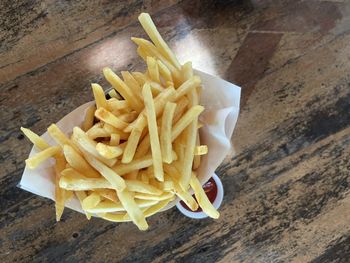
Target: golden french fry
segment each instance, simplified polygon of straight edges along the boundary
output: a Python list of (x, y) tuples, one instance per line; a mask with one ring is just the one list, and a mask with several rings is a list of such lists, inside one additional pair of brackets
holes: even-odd
[(171, 163), (173, 159), (172, 156), (172, 143), (171, 139), (172, 133), (172, 122), (176, 106), (176, 104), (175, 103), (167, 102), (162, 116), (161, 127), (160, 138), (161, 150), (163, 161), (163, 162), (167, 163)]
[(131, 191), (143, 193), (157, 195), (161, 195), (163, 191), (149, 184), (147, 184), (141, 181), (135, 180), (125, 180), (127, 188)]
[(122, 163), (129, 163), (133, 160), (136, 150), (139, 141), (142, 133), (143, 132), (135, 128), (131, 131), (131, 133), (127, 142), (124, 153), (123, 152)]
[(111, 201), (115, 202), (115, 203), (119, 202), (119, 198), (118, 200), (116, 192), (114, 189), (94, 189), (94, 192), (98, 193), (100, 196)]
[[(172, 132), (172, 141), (174, 141), (187, 126), (191, 124), (192, 121), (194, 124), (194, 119), (197, 123), (197, 119), (200, 113), (203, 112), (204, 108), (203, 106), (199, 105), (195, 105), (186, 112), (173, 127)], [(196, 130), (197, 132), (197, 125), (195, 125)]]
[(110, 139), (110, 143), (109, 141), (110, 146), (118, 146), (120, 143), (120, 135), (118, 134), (111, 134)]
[(145, 74), (138, 72), (135, 72), (131, 73), (134, 78), (138, 83), (139, 85), (143, 87), (144, 84), (146, 83), (150, 84), (152, 92), (152, 93), (155, 97), (157, 95), (164, 90), (164, 89), (161, 84), (158, 83), (153, 81)]
[[(87, 197), (87, 193), (86, 195), (85, 191), (75, 191), (75, 195), (76, 195), (81, 205), (82, 208), (82, 204), (83, 200)], [(91, 218), (91, 214), (85, 211), (84, 211), (87, 218), (89, 221)]]
[(59, 185), (60, 175), (61, 171), (65, 168), (66, 162), (62, 155), (57, 154), (56, 156), (55, 171), (55, 201), (56, 221), (60, 221), (62, 215), (64, 210), (65, 202), (65, 190), (60, 188)]
[(120, 120), (121, 120), (127, 123), (133, 122), (138, 116), (138, 113), (134, 111), (132, 112), (130, 112), (122, 114), (118, 116)]
[(174, 193), (169, 192), (165, 192), (160, 195), (147, 194), (143, 193), (135, 192), (135, 193), (134, 197), (138, 199), (147, 200), (151, 200), (160, 201), (168, 199), (174, 196)]
[(96, 189), (101, 189), (105, 188), (110, 189), (114, 189), (114, 188), (110, 182), (109, 182), (104, 178), (89, 178), (72, 168), (67, 168), (61, 171), (61, 175), (59, 185), (60, 187), (67, 190), (80, 191)]
[(200, 145), (195, 147), (194, 155), (204, 155), (208, 153), (208, 146), (206, 145)]
[(140, 86), (138, 82), (135, 79), (131, 73), (127, 71), (121, 71), (122, 76), (126, 85), (132, 90), (133, 94), (134, 94), (139, 97), (137, 98), (141, 101), (142, 101), (141, 94), (142, 90), (142, 86)]
[(197, 76), (193, 76), (183, 83), (176, 91), (176, 100), (180, 99), (181, 98), (185, 95), (190, 92), (194, 89), (200, 85), (201, 81), (201, 79)]
[(174, 191), (177, 196), (183, 201), (184, 201), (187, 206), (193, 211), (195, 211), (198, 209), (198, 205), (196, 201), (192, 196), (191, 194), (186, 191), (185, 192), (181, 186), (180, 187), (180, 182), (174, 177), (173, 177), (170, 175), (172, 177), (174, 186)]
[(86, 162), (86, 160), (72, 147), (68, 145), (64, 145), (63, 150), (63, 151), (65, 158), (70, 166), (87, 177), (93, 178), (97, 178), (100, 177), (100, 174)]
[(45, 140), (35, 133), (33, 132), (29, 129), (22, 127), (20, 129), (24, 134), (38, 149), (43, 150), (49, 148), (50, 146)]
[[(77, 145), (82, 152), (88, 153), (94, 157), (110, 167), (114, 165), (115, 164), (117, 160), (116, 158), (110, 159), (108, 159), (100, 155), (96, 149), (96, 145), (97, 143), (89, 138), (85, 132), (83, 131), (78, 127), (74, 127), (73, 130), (73, 137), (72, 135), (73, 140)], [(83, 155), (86, 156), (86, 154)]]
[(119, 214), (111, 213), (99, 213), (97, 215), (106, 220), (113, 222), (128, 222), (132, 221), (128, 215), (127, 213), (117, 213)]
[(124, 179), (114, 171), (110, 168), (98, 160), (88, 154), (84, 154), (85, 159), (89, 162), (89, 164), (95, 168), (106, 180), (110, 182), (113, 188), (120, 191), (126, 188), (126, 185)]
[(52, 146), (40, 152), (25, 160), (26, 164), (27, 165), (29, 169), (34, 169), (43, 162), (49, 158), (52, 157), (57, 154), (61, 151), (61, 148), (58, 146)]
[[(108, 200), (106, 200), (99, 203), (99, 204), (94, 207), (87, 209), (86, 211), (90, 213), (103, 213), (118, 212), (122, 212), (126, 211), (122, 203), (118, 201), (116, 204), (115, 202)], [(150, 207), (158, 202), (157, 200), (135, 200), (136, 205), (140, 208)]]
[(140, 230), (146, 230), (148, 229), (148, 225), (145, 219), (145, 217), (143, 213), (128, 190), (124, 189), (123, 191), (117, 191), (117, 194), (120, 201), (127, 212), (127, 213), (134, 223), (137, 225)]
[(90, 139), (95, 140), (97, 138), (105, 138), (110, 137), (111, 134), (107, 131), (105, 129), (94, 126), (93, 127), (89, 129), (86, 133)]
[(101, 202), (101, 196), (97, 193), (93, 192), (85, 198), (84, 199), (82, 202), (82, 209), (86, 211), (95, 207)]
[(148, 13), (143, 13), (138, 16), (139, 21), (146, 32), (155, 45), (164, 56), (178, 69), (181, 69), (181, 66), (176, 57), (159, 33), (150, 16)]
[(118, 164), (112, 167), (112, 168), (117, 174), (122, 175), (132, 172), (132, 171), (142, 169), (151, 166), (153, 163), (152, 157), (151, 155), (148, 155), (135, 159), (134, 160), (127, 164)]
[(163, 77), (164, 81), (169, 83), (173, 83), (173, 81), (172, 76), (170, 71), (166, 66), (161, 60), (157, 60), (158, 67), (160, 75)]
[(110, 146), (103, 143), (98, 143), (97, 142), (96, 149), (100, 155), (108, 159), (112, 159), (117, 157), (123, 154), (123, 150), (121, 147), (117, 146)]
[(173, 124), (177, 123), (180, 118), (181, 118), (183, 114), (186, 109), (189, 102), (187, 98), (185, 96), (177, 101), (177, 106), (174, 115), (173, 120)]
[(193, 78), (193, 73), (192, 62), (187, 62), (182, 66), (181, 73), (182, 71), (183, 81), (185, 81), (191, 78), (192, 76)]
[[(201, 156), (199, 155), (195, 155), (194, 157), (192, 169), (195, 170), (197, 170), (199, 168), (201, 160)], [(196, 148), (197, 150), (197, 148), (200, 144), (200, 139), (199, 134), (197, 131), (196, 142), (196, 146), (197, 144)], [(207, 150), (208, 152), (208, 149)], [(195, 152), (196, 154), (196, 151)]]
[(135, 158), (140, 158), (145, 155), (149, 152), (150, 144), (150, 138), (148, 133), (142, 140), (141, 142), (140, 142), (135, 154)]
[(75, 149), (76, 151), (80, 152), (77, 146), (74, 145), (71, 140), (68, 139), (64, 133), (60, 130), (56, 124), (51, 124), (48, 128), (47, 130), (49, 134), (56, 142), (58, 144), (62, 147), (65, 145), (69, 145)]
[(116, 89), (129, 104), (132, 108), (139, 112), (141, 111), (143, 107), (142, 103), (126, 84), (109, 68), (103, 68), (103, 73), (108, 82), (112, 85), (114, 89)]
[(130, 134), (117, 129), (111, 125), (107, 123), (104, 123), (103, 128), (104, 129), (110, 134), (117, 134), (119, 135), (121, 140), (127, 140)]
[(155, 214), (165, 207), (166, 207), (166, 205), (174, 199), (172, 196), (171, 198), (161, 201), (158, 203), (148, 208), (144, 211), (145, 217), (147, 217), (151, 216)]
[(150, 137), (152, 156), (153, 160), (154, 172), (155, 177), (160, 181), (164, 180), (163, 168), (162, 163), (162, 158), (159, 141), (157, 124), (156, 119), (156, 115), (154, 103), (149, 84), (145, 84), (142, 91), (142, 96), (143, 94), (145, 107), (147, 114), (147, 118), (148, 126)]
[(159, 73), (157, 61), (152, 57), (147, 57), (147, 61), (146, 59), (148, 71), (150, 78), (154, 81), (158, 83), (160, 83)]
[(199, 205), (206, 214), (211, 217), (217, 219), (220, 215), (213, 205), (209, 200), (207, 196), (198, 179), (194, 173), (192, 173), (190, 181), (191, 186), (194, 191), (196, 199)]
[(147, 60), (147, 58), (150, 54), (149, 55), (147, 51), (144, 47), (140, 46), (137, 48), (137, 52), (140, 57), (145, 61)]
[(128, 126), (128, 123), (125, 122), (120, 119), (104, 108), (101, 107), (95, 111), (95, 116), (99, 119), (109, 124), (118, 129), (122, 129), (121, 130)]
[(103, 90), (101, 86), (98, 84), (94, 83), (92, 84), (91, 84), (95, 100), (97, 108), (98, 109), (102, 107), (103, 108), (108, 109), (108, 106), (104, 91)]
[(121, 100), (114, 98), (112, 98), (107, 101), (108, 107), (109, 109), (113, 111), (114, 110), (121, 110), (126, 109), (130, 107), (128, 102), (125, 100)]
[(95, 105), (90, 105), (86, 111), (85, 116), (85, 117), (84, 121), (82, 125), (82, 129), (85, 131), (89, 130), (93, 125), (94, 121), (94, 113), (96, 109), (96, 107)]
[(115, 91), (117, 90), (111, 89), (108, 93), (108, 94), (111, 98), (115, 98), (119, 100), (120, 100), (124, 99), (120, 96), (120, 94)]

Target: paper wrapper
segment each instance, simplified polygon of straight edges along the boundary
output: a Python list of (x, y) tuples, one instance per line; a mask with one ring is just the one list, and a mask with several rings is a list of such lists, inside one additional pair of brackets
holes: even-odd
[[(231, 137), (239, 114), (240, 96), (240, 87), (219, 78), (197, 70), (194, 72), (201, 77), (203, 89), (201, 95), (200, 104), (204, 106), (205, 110), (200, 119), (204, 125), (200, 130), (201, 144), (208, 145), (209, 150), (207, 155), (202, 156), (201, 160), (201, 164), (198, 170), (198, 178), (203, 185), (209, 179), (231, 149)], [(54, 193), (55, 193), (54, 176), (54, 160), (49, 160), (44, 163), (34, 170), (25, 167), (19, 187), (40, 196), (55, 200)], [(86, 109), (95, 102), (88, 102), (73, 111), (56, 123), (59, 128), (69, 137), (75, 126), (80, 126), (84, 119)], [(83, 213), (79, 202), (75, 197), (65, 204), (68, 207), (79, 212)], [(45, 139), (48, 143), (52, 145), (56, 144), (46, 131), (41, 137)], [(38, 151), (34, 146), (28, 156), (35, 155)], [(174, 200), (164, 210), (168, 209), (175, 205), (178, 200)]]

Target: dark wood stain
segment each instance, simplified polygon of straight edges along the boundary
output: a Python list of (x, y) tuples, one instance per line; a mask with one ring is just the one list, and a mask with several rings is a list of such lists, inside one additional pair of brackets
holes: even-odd
[[(350, 46), (350, 4), (345, 1), (249, 1), (133, 1), (2, 1), (0, 5), (1, 26), (0, 71), (0, 198), (0, 262), (349, 262), (350, 206), (350, 88)], [(232, 140), (236, 154), (230, 154), (217, 170), (226, 190), (219, 220), (193, 220), (183, 217), (175, 208), (149, 218), (150, 230), (142, 233), (131, 223), (117, 224), (94, 218), (89, 221), (81, 214), (66, 209), (61, 222), (55, 223), (54, 203), (17, 188), (31, 145), (18, 130), (20, 126), (28, 127), (39, 133), (81, 104), (92, 99), (89, 83), (98, 82), (108, 88), (101, 76), (101, 69), (107, 64), (117, 71), (128, 69), (142, 70), (140, 60), (136, 58), (135, 48), (128, 40), (130, 36), (145, 36), (135, 18), (141, 10), (151, 11), (161, 32), (172, 47), (181, 42), (180, 51), (198, 48), (194, 40), (204, 45), (212, 57), (212, 64), (222, 77), (242, 86), (243, 97), (240, 116)], [(202, 58), (197, 58), (200, 63), (208, 63)]]

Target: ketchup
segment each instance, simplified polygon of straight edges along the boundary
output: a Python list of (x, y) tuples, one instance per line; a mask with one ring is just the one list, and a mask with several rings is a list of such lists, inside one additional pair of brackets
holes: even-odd
[[(214, 179), (212, 178), (210, 178), (203, 186), (203, 188), (210, 202), (213, 203), (217, 195), (217, 186)], [(181, 204), (186, 210), (191, 211), (192, 211), (183, 201), (180, 201)], [(199, 207), (196, 211), (193, 211), (194, 212), (200, 212), (203, 210)], [(194, 194), (193, 197), (195, 198)]]

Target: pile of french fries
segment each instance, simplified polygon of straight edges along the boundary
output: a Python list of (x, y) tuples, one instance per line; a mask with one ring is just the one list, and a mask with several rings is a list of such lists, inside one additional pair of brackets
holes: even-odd
[[(205, 108), (199, 104), (199, 94), (201, 90), (201, 79), (194, 74), (191, 63), (180, 64), (157, 30), (149, 14), (143, 12), (139, 17), (139, 21), (151, 40), (132, 38), (137, 46), (137, 51), (147, 65), (146, 73), (122, 71), (122, 79), (109, 68), (103, 68), (103, 75), (113, 88), (109, 93), (110, 98), (106, 99), (105, 92), (99, 84), (92, 84), (92, 89), (96, 104), (87, 109), (85, 119), (81, 127), (75, 127), (69, 139), (54, 123), (48, 128), (48, 132), (58, 145), (52, 146), (39, 136), (28, 129), (22, 127), (21, 131), (41, 151), (25, 161), (28, 168), (33, 169), (49, 158), (55, 158), (55, 194), (56, 220), (60, 220), (66, 202), (75, 195), (79, 200), (88, 220), (93, 215), (114, 222), (133, 221), (141, 231), (148, 229), (146, 218), (158, 212), (177, 197), (184, 201), (189, 208), (194, 211), (200, 207), (209, 217), (218, 218), (219, 214), (208, 199), (196, 175), (196, 171), (200, 164), (201, 156), (208, 152), (208, 147), (200, 144), (199, 129), (201, 125), (198, 118)], [(190, 194), (191, 188), (194, 192), (195, 198)]]

